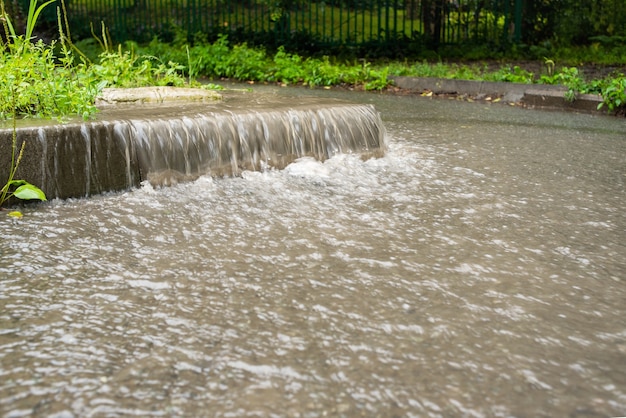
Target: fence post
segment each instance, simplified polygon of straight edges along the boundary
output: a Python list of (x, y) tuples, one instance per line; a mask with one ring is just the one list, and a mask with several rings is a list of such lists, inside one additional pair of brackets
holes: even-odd
[(522, 33), (522, 26), (523, 4), (523, 0), (515, 0), (515, 5), (514, 28), (514, 43), (521, 43)]

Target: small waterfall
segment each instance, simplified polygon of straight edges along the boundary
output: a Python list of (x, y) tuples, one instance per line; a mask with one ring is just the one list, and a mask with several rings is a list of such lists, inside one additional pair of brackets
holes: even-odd
[(217, 176), (236, 175), (245, 170), (260, 170), (268, 167), (282, 168), (295, 159), (304, 156), (311, 156), (322, 161), (338, 153), (362, 152), (380, 152), (384, 136), (384, 129), (377, 113), (371, 105), (352, 105), (314, 108), (241, 112), (220, 112), (181, 117), (177, 119), (133, 120), (129, 122), (135, 143), (135, 148), (142, 177), (148, 179), (154, 184), (167, 184), (194, 178), (204, 174), (211, 174)]
[[(237, 175), (246, 170), (281, 169), (299, 157), (308, 156), (323, 160), (339, 153), (359, 153), (365, 158), (383, 155), (385, 130), (377, 111), (370, 105), (361, 105), (326, 99), (295, 99), (286, 103), (288, 99), (266, 98), (254, 101), (247, 97), (239, 97), (222, 103), (151, 107), (118, 108), (101, 112), (96, 121), (18, 128), (18, 142), (27, 141), (27, 148), (17, 176), (42, 187), (49, 198), (80, 197), (138, 186), (141, 181), (148, 180), (155, 185), (169, 185), (194, 179), (202, 175), (226, 176)], [(10, 155), (10, 140), (0, 142), (1, 156)], [(11, 129), (0, 129), (0, 137), (10, 138)], [(5, 160), (0, 165), (0, 175), (9, 170)]]

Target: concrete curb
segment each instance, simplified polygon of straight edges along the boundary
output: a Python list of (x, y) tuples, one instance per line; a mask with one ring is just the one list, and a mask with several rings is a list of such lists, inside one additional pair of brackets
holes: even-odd
[(582, 94), (576, 96), (575, 100), (571, 102), (565, 99), (566, 88), (562, 86), (527, 84), (514, 83), (448, 79), (438, 78), (421, 78), (396, 76), (391, 78), (395, 86), (404, 90), (418, 92), (431, 92), (435, 94), (464, 95), (471, 96), (476, 99), (492, 98), (500, 98), (503, 103), (519, 104), (531, 108), (535, 108), (576, 111), (589, 113), (598, 112), (606, 113), (605, 109), (596, 109), (602, 101), (601, 95)]
[(158, 86), (154, 87), (116, 88), (105, 88), (96, 99), (96, 105), (100, 108), (108, 106), (118, 106), (126, 104), (130, 105), (143, 104), (156, 104), (176, 102), (199, 102), (220, 100), (224, 97), (215, 91), (197, 88), (189, 88), (166, 86)]
[(582, 94), (576, 95), (575, 101), (568, 101), (564, 96), (566, 90), (549, 90), (533, 88), (526, 90), (522, 99), (523, 104), (529, 107), (565, 110), (593, 113), (597, 112), (606, 113), (606, 108), (598, 110), (598, 106), (603, 102), (601, 95), (587, 94)]
[[(379, 114), (371, 104), (357, 104), (331, 98), (300, 97), (286, 100), (279, 96), (259, 96), (230, 92), (223, 101), (210, 99), (202, 102), (186, 101), (177, 91), (162, 104), (163, 94), (157, 103), (148, 101), (155, 95), (143, 97), (135, 89), (116, 96), (123, 105), (106, 105), (95, 119), (59, 123), (55, 121), (21, 121), (15, 130), (9, 126), (0, 128), (0, 156), (12, 155), (12, 139), (15, 132), (17, 150), (24, 143), (29, 144), (15, 176), (41, 188), (48, 198), (77, 198), (138, 187), (145, 180), (156, 186), (170, 185), (180, 182), (193, 180), (202, 175), (225, 176), (239, 175), (244, 170), (260, 170), (266, 167), (282, 169), (299, 157), (308, 156), (322, 161), (340, 152), (358, 154), (364, 159), (383, 155), (385, 150), (384, 127)], [(11, 168), (11, 158), (0, 158), (0, 178), (7, 178)]]

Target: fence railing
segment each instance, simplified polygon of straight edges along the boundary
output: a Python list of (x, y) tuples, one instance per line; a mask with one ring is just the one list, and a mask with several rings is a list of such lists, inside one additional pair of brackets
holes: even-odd
[(156, 35), (166, 39), (178, 30), (191, 34), (204, 34), (209, 39), (225, 33), (242, 41), (271, 41), (277, 44), (299, 44), (314, 43), (331, 47), (385, 44), (413, 39), (435, 43), (456, 44), (467, 42), (519, 42), (521, 31), (522, 0), (285, 0), (281, 1), (249, 0), (66, 0), (74, 35), (85, 36), (90, 34), (90, 25), (95, 26), (95, 32), (100, 33), (100, 24), (104, 24), (115, 41), (133, 40), (146, 42)]

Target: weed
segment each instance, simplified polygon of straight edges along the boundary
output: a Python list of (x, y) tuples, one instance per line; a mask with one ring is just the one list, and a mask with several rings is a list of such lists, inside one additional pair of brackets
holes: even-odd
[[(11, 159), (7, 181), (0, 190), (0, 207), (12, 197), (25, 200), (37, 199), (46, 200), (44, 192), (37, 187), (24, 180), (14, 179), (24, 154), (26, 144), (24, 140), (18, 151), (17, 141), (16, 114), (20, 106), (24, 106), (24, 102), (17, 103), (19, 91), (25, 90), (27, 81), (32, 77), (31, 69), (22, 68), (18, 65), (15, 73), (10, 73), (5, 74), (4, 93), (5, 101), (11, 104), (9, 108), (0, 110), (0, 116), (10, 111), (13, 121), (13, 126), (11, 148)], [(4, 1), (0, 1), (0, 14), (7, 39), (12, 40), (8, 45), (1, 45), (12, 50), (14, 56), (20, 64), (29, 63), (34, 65), (38, 61), (33, 59), (33, 49), (31, 41), (33, 29), (40, 12), (52, 1), (49, 1), (38, 7), (37, 0), (31, 0), (26, 28), (25, 36), (17, 36), (9, 18), (5, 11)], [(21, 217), (21, 212), (14, 211), (9, 214), (14, 217)], [(6, 56), (2, 54), (3, 63), (12, 63), (5, 60)], [(41, 45), (37, 45), (35, 51), (41, 50)]]
[(31, 0), (25, 35), (16, 35), (10, 18), (4, 8), (4, 1), (0, 2), (2, 19), (7, 42), (0, 54), (0, 119), (7, 119), (14, 116), (60, 117), (73, 114), (78, 114), (84, 117), (88, 117), (97, 111), (93, 103), (96, 94), (91, 83), (79, 74), (73, 66), (73, 56), (71, 50), (63, 41), (61, 47), (61, 57), (55, 55), (56, 42), (46, 45), (40, 40), (33, 42), (32, 35), (36, 21), (43, 8), (51, 2), (38, 5), (36, 0)]
[(280, 47), (273, 58), (273, 65), (271, 68), (272, 76), (271, 74), (268, 81), (275, 81), (286, 84), (293, 83), (297, 83), (302, 81), (304, 77), (304, 73), (302, 64), (303, 60), (300, 56), (285, 52), (284, 47)]
[[(40, 189), (24, 180), (15, 179), (15, 175), (23, 157), (26, 144), (26, 141), (23, 141), (19, 149), (17, 145), (17, 137), (16, 118), (13, 116), (12, 146), (11, 144), (11, 161), (9, 171), (8, 180), (0, 190), (0, 208), (12, 197), (24, 200), (31, 200), (35, 199), (45, 201), (46, 199), (45, 193)], [(14, 211), (9, 214), (14, 217), (21, 217), (20, 211)]]
[(389, 86), (388, 68), (385, 68), (380, 71), (373, 71), (368, 75), (367, 80), (364, 84), (364, 90), (377, 90), (381, 91)]
[(88, 66), (82, 69), (91, 79), (100, 79), (100, 86), (128, 88), (133, 87), (138, 87), (154, 85), (165, 86), (181, 86), (186, 83), (181, 71), (186, 67), (171, 61), (166, 64), (154, 56), (138, 56), (131, 50), (123, 50), (119, 44), (117, 52), (110, 52), (106, 51), (100, 54), (100, 63)]
[(534, 82), (534, 74), (531, 72), (522, 69), (517, 65), (512, 68), (510, 67), (503, 67), (499, 70), (491, 74), (485, 76), (486, 79), (494, 81), (509, 82), (516, 83), (529, 84)]
[(614, 112), (626, 108), (626, 78), (622, 73), (606, 80), (602, 87), (601, 95), (602, 93), (603, 102), (598, 105), (598, 109), (601, 109), (605, 104), (609, 112)]

